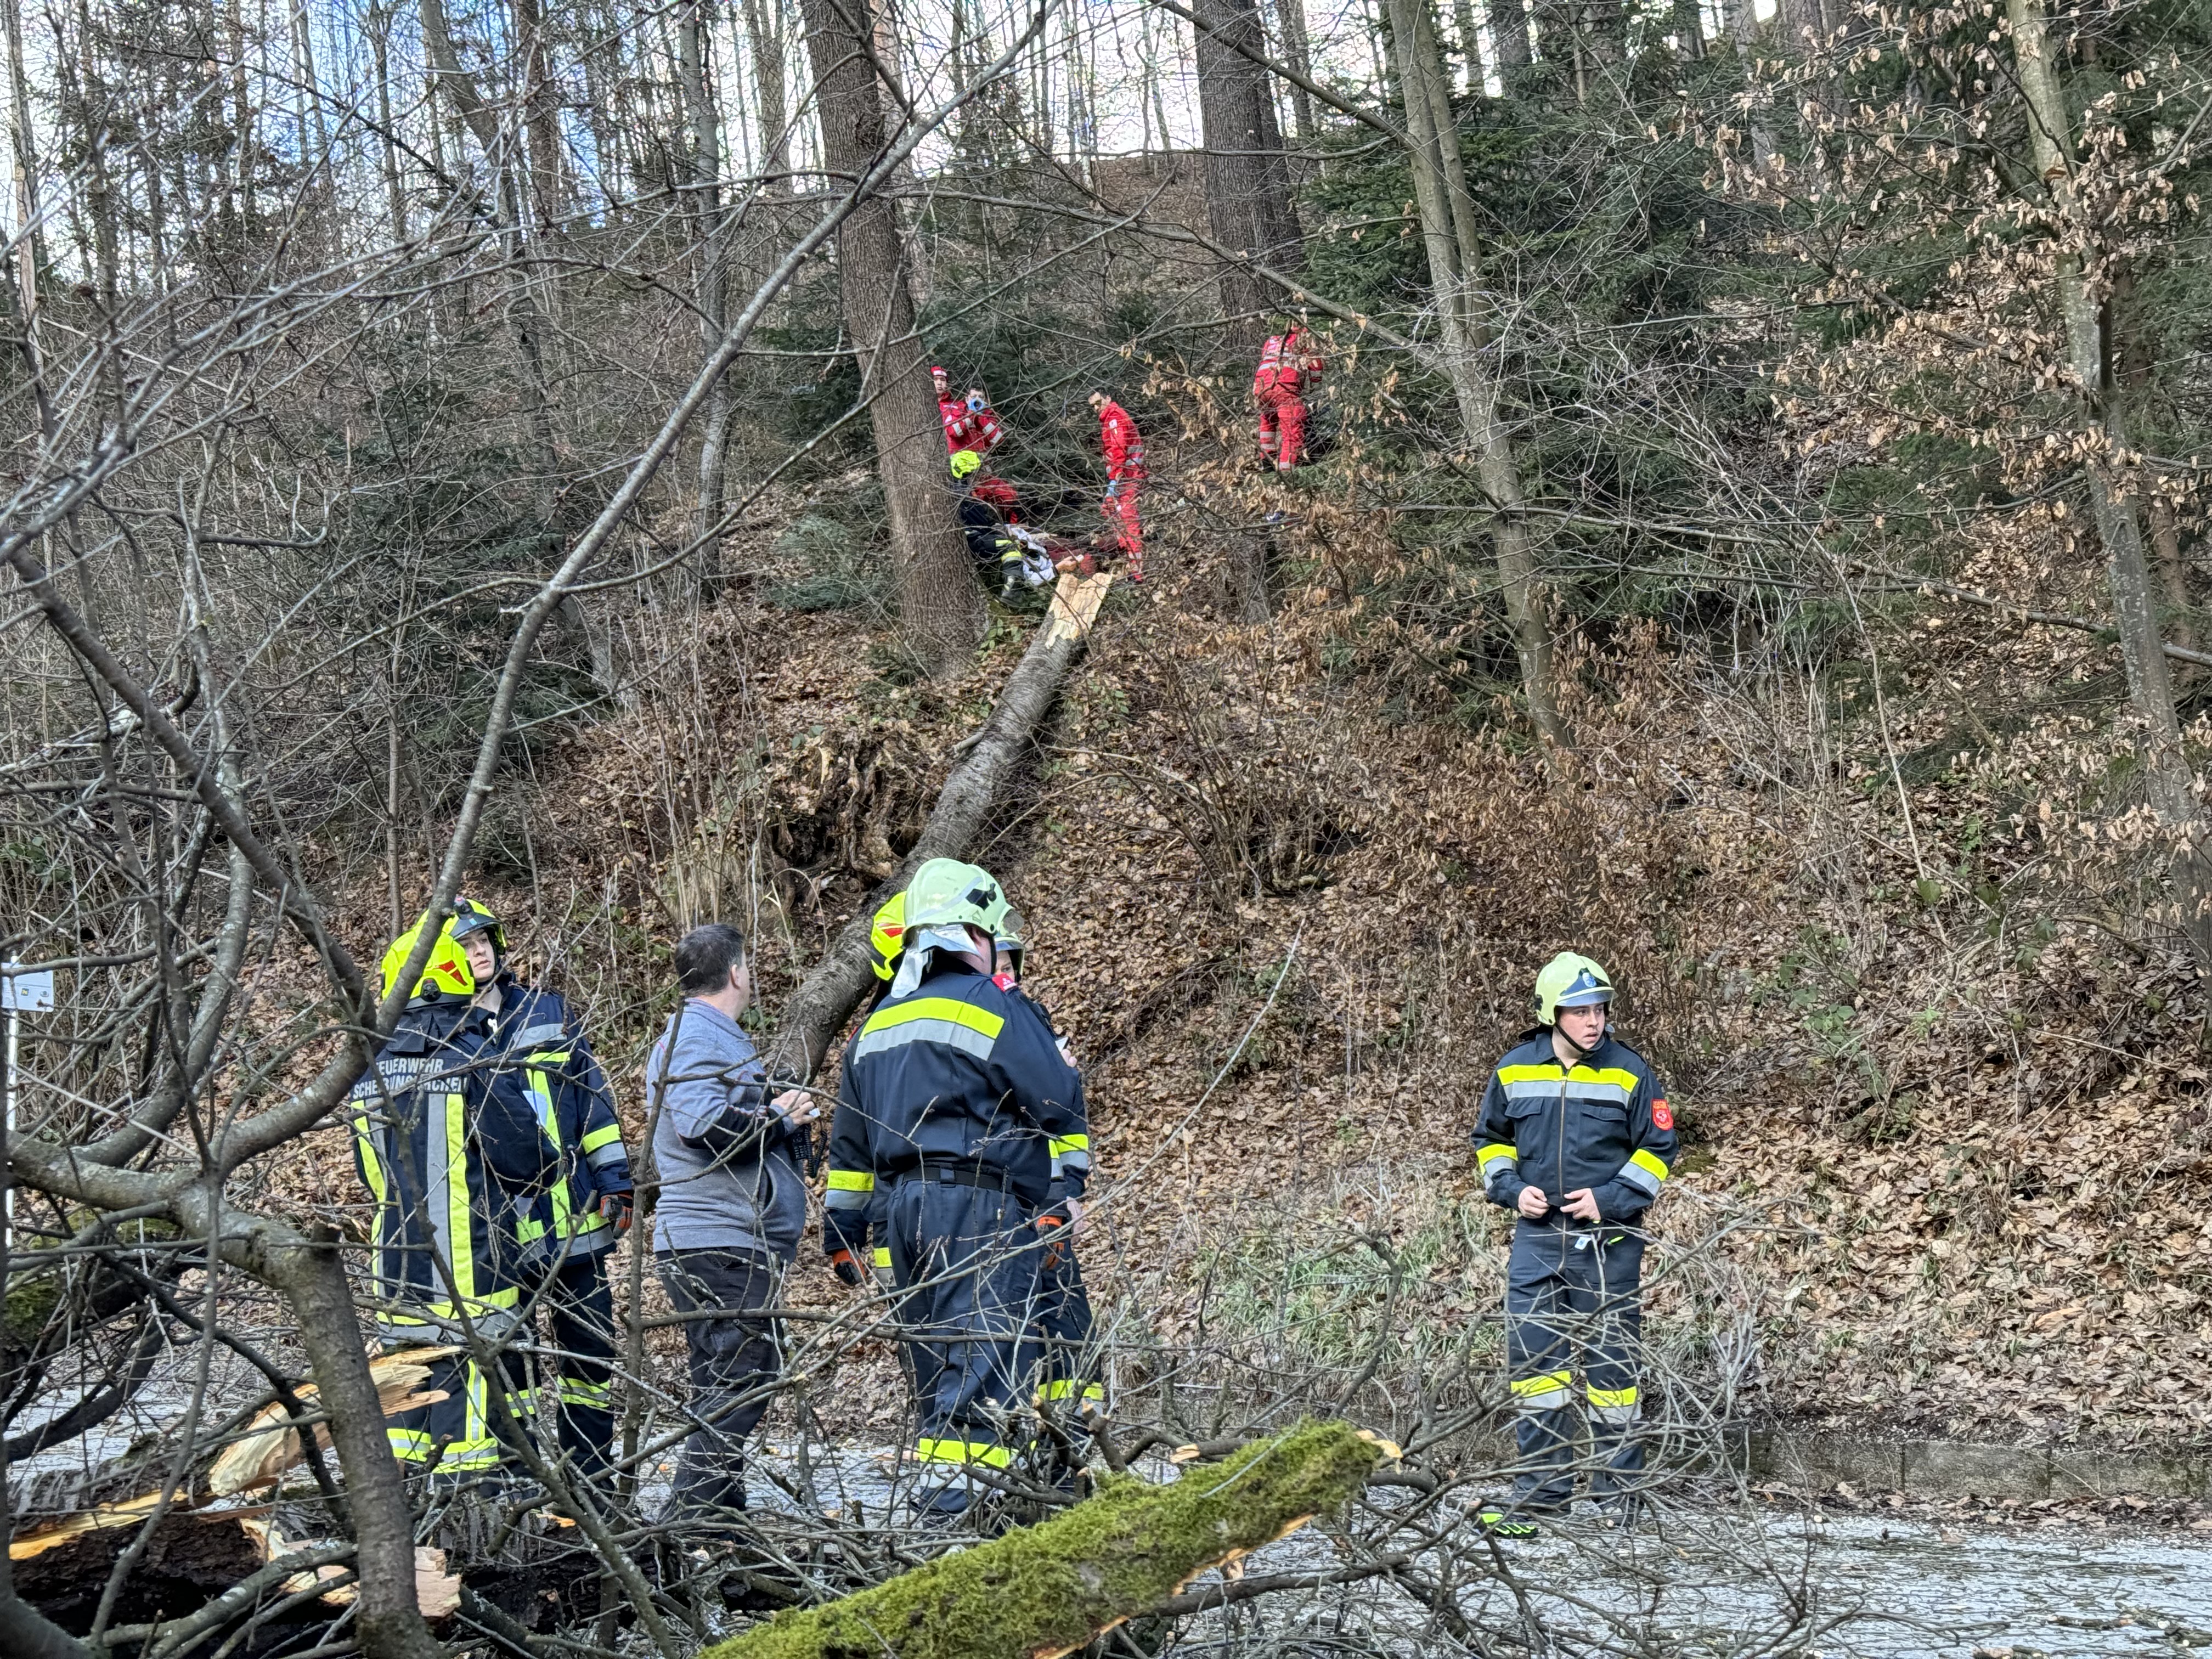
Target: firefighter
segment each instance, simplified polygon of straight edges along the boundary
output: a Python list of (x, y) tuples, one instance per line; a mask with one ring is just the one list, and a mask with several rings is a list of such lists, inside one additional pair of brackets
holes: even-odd
[(1040, 540), (1018, 526), (1018, 504), (1012, 488), (989, 472), (981, 456), (973, 449), (963, 449), (951, 455), (949, 471), (960, 494), (957, 509), (965, 540), (973, 556), (988, 569), (994, 563), (1001, 576), (1001, 599), (1011, 599), (1023, 584), (1034, 587), (1051, 579), (1054, 573), (1052, 558)]
[(525, 1324), (542, 1308), (553, 1353), (542, 1367), (556, 1381), (559, 1449), (575, 1471), (597, 1484), (609, 1474), (614, 1429), (611, 1383), (617, 1346), (611, 1292), (605, 1267), (607, 1254), (631, 1226), (634, 1182), (607, 1080), (578, 1021), (559, 993), (521, 982), (507, 966), (507, 938), (499, 920), (482, 904), (460, 898), (450, 933), (462, 945), (478, 989), (475, 1001), (489, 1017), (493, 1042), (509, 1067), (517, 1070), (542, 1133), (561, 1157), (560, 1174), (517, 1222), (526, 1282)]
[(495, 1475), (502, 1462), (490, 1391), (500, 1389), (520, 1430), (529, 1428), (531, 1394), (505, 1346), (522, 1334), (515, 1214), (531, 1209), (560, 1172), (559, 1152), (543, 1135), (518, 1072), (502, 1066), (489, 1015), (474, 1000), (480, 988), (449, 915), (422, 919), (386, 950), (381, 969), (387, 995), (425, 928), (436, 927), (434, 945), (398, 1024), (348, 1098), (358, 1173), (373, 1201), (374, 1285), (380, 1336), (388, 1346), (459, 1348), (437, 1359), (418, 1391), (444, 1397), (390, 1417), (386, 1430), (393, 1455), (407, 1473), (454, 1485)]
[(1674, 1120), (1659, 1081), (1645, 1060), (1609, 1033), (1613, 988), (1603, 967), (1584, 956), (1565, 951), (1544, 967), (1534, 986), (1539, 1027), (1502, 1059), (1488, 1085), (1474, 1141), (1486, 1195), (1518, 1216), (1510, 1251), (1506, 1303), (1510, 1390), (1516, 1407), (1519, 1464), (1510, 1504), (1482, 1511), (1482, 1522), (1500, 1537), (1534, 1536), (1537, 1516), (1564, 1510), (1572, 1496), (1576, 1433), (1572, 1398), (1577, 1370), (1591, 1447), (1590, 1497), (1628, 1519), (1644, 1453), (1636, 1436), (1643, 1215), (1658, 1195), (1677, 1153)]
[(930, 371), (950, 454), (971, 449), (985, 459), (1004, 440), (1005, 431), (981, 387), (971, 387), (963, 398), (952, 396), (949, 374), (942, 366), (933, 366)]
[(1278, 331), (1265, 341), (1251, 388), (1258, 407), (1258, 441), (1262, 464), (1288, 473), (1305, 460), (1305, 431), (1310, 412), (1303, 393), (1319, 380), (1324, 363), (1313, 337), (1294, 320), (1279, 315), (1274, 320)]
[[(916, 1455), (930, 1484), (921, 1503), (925, 1520), (951, 1519), (969, 1507), (969, 1470), (1005, 1471), (1012, 1461), (1010, 1419), (1020, 1398), (1022, 1364), (1039, 1290), (1044, 1234), (1079, 1219), (1090, 1149), (1079, 1078), (1032, 1004), (994, 975), (993, 919), (1005, 900), (996, 880), (975, 866), (942, 858), (923, 864), (906, 892), (901, 961), (888, 992), (847, 1050), (830, 1152), (823, 1244), (834, 1261), (845, 1251), (849, 1267), (862, 1244), (875, 1191), (890, 1186), (887, 1220), (895, 1285), (902, 1303), (918, 1401)], [(1063, 1196), (1050, 1197), (1056, 1161)]]
[[(1097, 1372), (1091, 1306), (1077, 1258), (1073, 1229), (1048, 1232), (1041, 1270), (1040, 1297), (1035, 1326), (1042, 1351), (1036, 1364), (1038, 1385), (1034, 1399), (1041, 1409), (1087, 1414), (1103, 1407), (1104, 1391)], [(1020, 912), (1006, 902), (993, 920), (997, 980), (1030, 1002), (1049, 1030), (1054, 1028), (1049, 1010), (1022, 984), (1027, 926)], [(1052, 1219), (1066, 1193), (1056, 1162), (1042, 1218)], [(1064, 1038), (1054, 1037), (1060, 1053), (1072, 1067), (1075, 1063)]]
[(1102, 448), (1109, 479), (1100, 509), (1119, 548), (1126, 556), (1129, 580), (1140, 582), (1145, 579), (1139, 496), (1147, 475), (1143, 437), (1127, 411), (1103, 391), (1092, 391), (1087, 401), (1100, 420)]

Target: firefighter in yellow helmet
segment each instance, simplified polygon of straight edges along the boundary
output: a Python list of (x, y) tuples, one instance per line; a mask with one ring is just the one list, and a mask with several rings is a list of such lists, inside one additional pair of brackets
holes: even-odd
[[(920, 1430), (915, 1451), (926, 1476), (925, 1519), (949, 1519), (969, 1508), (971, 1470), (1005, 1471), (1013, 1460), (1013, 1421), (1025, 1403), (1021, 1370), (1039, 1285), (1044, 1230), (1077, 1218), (1090, 1161), (1080, 1079), (1033, 1005), (995, 975), (994, 923), (1004, 896), (989, 872), (953, 860), (932, 860), (918, 870), (905, 895), (902, 958), (887, 994), (847, 1048), (830, 1148), (823, 1243), (831, 1257), (852, 1249), (878, 1187), (889, 1187), (888, 1239), (915, 1380)], [(1062, 1196), (1051, 1198), (1056, 1159)]]
[(559, 1152), (558, 1176), (516, 1217), (527, 1328), (544, 1312), (550, 1338), (538, 1361), (557, 1399), (557, 1443), (573, 1474), (602, 1486), (609, 1476), (614, 1432), (612, 1375), (617, 1345), (607, 1255), (631, 1224), (634, 1182), (610, 1086), (577, 1015), (558, 992), (520, 980), (510, 968), (505, 928), (483, 904), (461, 898), (450, 932), (466, 954), (493, 1042), (531, 1101), (538, 1131)]
[(1677, 1154), (1674, 1118), (1657, 1077), (1642, 1056), (1611, 1035), (1612, 982), (1601, 965), (1576, 952), (1561, 952), (1538, 975), (1534, 994), (1539, 1026), (1504, 1057), (1491, 1077), (1473, 1140), (1486, 1196), (1516, 1215), (1506, 1291), (1509, 1387), (1517, 1413), (1518, 1473), (1510, 1504), (1483, 1510), (1480, 1519), (1498, 1536), (1527, 1538), (1537, 1531), (1536, 1516), (1564, 1510), (1573, 1497), (1576, 1453), (1583, 1437), (1575, 1422), (1577, 1392), (1589, 1431), (1589, 1495), (1626, 1520), (1632, 1513), (1644, 1455), (1636, 1435), (1643, 1217), (1659, 1194)]
[[(1090, 1139), (1085, 1132), (1053, 1144), (1053, 1173), (1044, 1217), (1052, 1220), (1042, 1261), (1036, 1330), (1041, 1352), (1036, 1363), (1037, 1405), (1048, 1411), (1085, 1414), (1103, 1408), (1104, 1394), (1093, 1336), (1093, 1313), (1076, 1254), (1076, 1228), (1058, 1226), (1059, 1207), (1067, 1191), (1061, 1168), (1073, 1158), (1088, 1168)], [(1030, 1002), (1048, 1029), (1054, 1027), (1050, 1012), (1023, 983), (1029, 926), (1012, 902), (1005, 902), (993, 920), (997, 981)], [(1072, 1066), (1075, 1063), (1065, 1038), (1055, 1038), (1060, 1054)]]
[(348, 1097), (358, 1170), (373, 1203), (374, 1285), (380, 1337), (392, 1346), (464, 1346), (464, 1352), (437, 1361), (418, 1392), (441, 1392), (445, 1398), (388, 1419), (391, 1449), (404, 1468), (448, 1484), (494, 1474), (502, 1463), (489, 1391), (497, 1389), (525, 1426), (531, 1401), (519, 1366), (502, 1352), (497, 1363), (481, 1364), (467, 1343), (508, 1344), (520, 1335), (520, 1267), (514, 1221), (558, 1176), (558, 1152), (543, 1135), (519, 1073), (504, 1066), (465, 945), (453, 938), (456, 915), (422, 918), (385, 953), (382, 981), (388, 994), (425, 929), (434, 930), (433, 944), (397, 1027)]

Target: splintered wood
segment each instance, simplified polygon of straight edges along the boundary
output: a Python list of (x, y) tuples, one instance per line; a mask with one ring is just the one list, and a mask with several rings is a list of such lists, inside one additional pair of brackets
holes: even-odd
[(1054, 582), (1049, 613), (1042, 634), (1045, 641), (1077, 641), (1087, 637), (1114, 578), (1113, 572), (1100, 572), (1087, 577), (1065, 574)]

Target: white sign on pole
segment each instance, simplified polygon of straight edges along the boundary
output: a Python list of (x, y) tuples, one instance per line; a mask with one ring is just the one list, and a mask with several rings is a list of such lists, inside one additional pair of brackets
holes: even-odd
[(51, 1011), (54, 1005), (54, 977), (52, 970), (25, 971), (12, 964), (0, 964), (0, 1010), (14, 1012), (42, 1012)]

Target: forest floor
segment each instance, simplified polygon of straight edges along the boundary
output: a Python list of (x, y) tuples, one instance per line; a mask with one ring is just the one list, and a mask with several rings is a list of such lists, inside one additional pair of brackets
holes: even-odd
[[(1379, 564), (1355, 501), (1310, 492), (1279, 535), (1309, 585), (1286, 587), (1271, 627), (1235, 626), (1218, 503), (1154, 489), (1152, 580), (1115, 587), (1030, 779), (975, 855), (1004, 878), (1033, 928), (1030, 978), (1084, 1063), (1103, 1204), (1085, 1255), (1125, 1352), (1212, 1352), (1312, 1389), (1352, 1374), (1388, 1317), (1387, 1353), (1365, 1385), (1403, 1410), (1446, 1357), (1471, 1356), (1468, 1397), (1484, 1397), (1507, 1229), (1480, 1196), (1468, 1142), (1488, 1068), (1522, 1029), (1535, 968), (1562, 947), (1597, 955), (1624, 984), (1620, 1031), (1665, 1074), (1686, 1147), (1659, 1212), (1648, 1334), (1675, 1389), (1712, 1413), (2027, 1443), (2212, 1443), (2212, 1153), (2203, 1060), (2178, 960), (2083, 903), (2078, 859), (2057, 836), (2047, 781), (2068, 766), (2069, 707), (2029, 695), (2107, 672), (2094, 640), (2007, 641), (1987, 612), (1883, 640), (1874, 702), (1844, 672), (1799, 684), (1774, 664), (1708, 662), (1643, 624), (1568, 642), (1577, 752), (1552, 774), (1465, 684), (1450, 651), (1360, 597), (1425, 580), (1418, 558)], [(643, 1117), (639, 1061), (666, 1000), (665, 954), (679, 918), (720, 909), (755, 934), (771, 1008), (917, 830), (957, 741), (978, 727), (1035, 615), (998, 609), (972, 674), (950, 684), (909, 684), (882, 611), (793, 609), (790, 595), (817, 574), (787, 535), (714, 615), (686, 684), (535, 757), (527, 868), (513, 858), (487, 887), (525, 952), (592, 1006), (635, 1145)], [(1911, 689), (1948, 673), (1961, 625), (1988, 629), (1979, 707), (2014, 708), (2006, 734), (1976, 736)], [(840, 1395), (855, 1428), (890, 1410), (897, 1385), (886, 1353)], [(1888, 764), (1846, 766), (1836, 731), (1880, 717)], [(810, 1259), (790, 1291), (801, 1302), (838, 1294)], [(323, 1178), (343, 1176), (334, 1135), (313, 1157)]]

